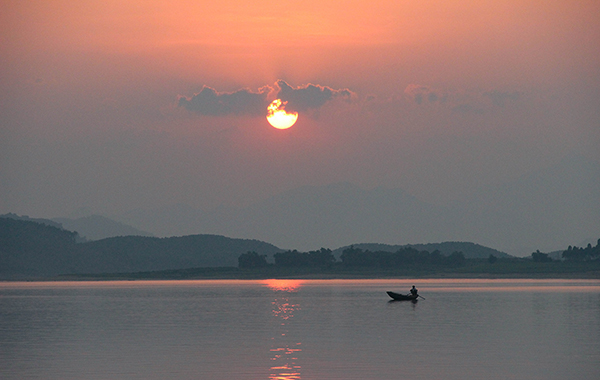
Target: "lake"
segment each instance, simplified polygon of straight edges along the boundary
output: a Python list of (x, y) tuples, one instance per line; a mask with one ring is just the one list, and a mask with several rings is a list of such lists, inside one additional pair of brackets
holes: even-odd
[[(420, 280), (235, 280), (74, 282), (0, 282), (0, 378), (5, 380), (42, 379), (276, 379), (280, 380), (335, 379), (503, 379), (600, 379), (600, 280), (476, 280), (462, 279)], [(406, 293), (414, 283), (424, 298), (417, 302), (391, 302), (385, 290)]]

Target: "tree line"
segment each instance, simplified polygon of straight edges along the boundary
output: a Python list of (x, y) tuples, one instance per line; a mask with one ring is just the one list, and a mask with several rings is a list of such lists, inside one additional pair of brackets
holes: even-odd
[[(290, 250), (273, 254), (273, 263), (267, 262), (267, 255), (262, 255), (254, 251), (250, 251), (238, 257), (238, 268), (259, 268), (271, 266), (282, 268), (329, 268), (334, 266), (348, 268), (387, 268), (430, 269), (455, 268), (463, 266), (468, 261), (462, 251), (456, 251), (449, 255), (444, 255), (438, 250), (431, 251), (419, 250), (413, 247), (404, 247), (394, 252), (386, 251), (375, 251), (365, 250), (351, 246), (343, 251), (338, 261), (334, 256), (331, 249), (322, 248), (316, 251), (302, 252)], [(595, 261), (600, 261), (600, 238), (596, 246), (589, 244), (585, 247), (569, 246), (567, 250), (562, 252), (562, 260), (576, 262)], [(552, 262), (553, 260), (547, 253), (543, 253), (538, 250), (531, 254), (530, 260), (537, 263)], [(499, 260), (528, 261), (527, 258), (499, 259), (491, 254), (486, 261), (492, 265)]]
[[(579, 262), (599, 260), (600, 258), (600, 239), (598, 239), (597, 245), (593, 247), (590, 242), (585, 248), (574, 246), (570, 246), (565, 250), (561, 254), (562, 259), (566, 261)], [(543, 253), (538, 250), (532, 253), (531, 257), (534, 262), (550, 262), (554, 260), (548, 255), (550, 254)]]
[(418, 250), (411, 247), (402, 248), (395, 252), (383, 251), (374, 251), (364, 250), (351, 246), (343, 251), (340, 257), (340, 261), (336, 260), (331, 249), (322, 248), (316, 251), (302, 252), (291, 250), (274, 254), (274, 264), (268, 264), (266, 256), (253, 251), (240, 255), (238, 262), (239, 268), (259, 268), (271, 265), (278, 267), (301, 267), (324, 268), (338, 265), (349, 268), (356, 267), (385, 268), (433, 268), (456, 267), (463, 265), (466, 259), (463, 253), (457, 251), (446, 257), (437, 250), (431, 252)]
[(394, 252), (370, 248), (352, 246), (343, 250), (339, 257), (327, 248), (306, 252), (294, 250), (282, 251), (269, 243), (244, 239), (233, 239), (216, 235), (197, 235), (163, 238), (135, 236), (124, 236), (79, 243), (77, 233), (35, 222), (0, 217), (0, 278), (51, 276), (61, 274), (142, 272), (193, 268), (220, 267), (259, 268), (263, 267), (280, 268), (284, 272), (294, 272), (296, 267), (301, 272), (319, 271), (328, 269), (353, 271), (365, 268), (371, 272), (390, 269), (403, 272), (426, 271), (464, 271), (470, 267), (480, 266), (482, 271), (489, 270), (489, 264), (495, 264), (496, 270), (509, 270), (534, 263), (536, 268), (576, 268), (572, 270), (596, 268), (600, 265), (600, 238), (596, 247), (589, 244), (585, 247), (569, 246), (562, 254), (562, 262), (556, 261), (549, 266), (542, 263), (553, 260), (547, 254), (535, 251), (530, 258), (499, 258), (491, 255), (487, 258), (466, 258), (460, 249), (448, 255), (435, 249), (428, 250), (411, 246), (403, 246)]
[(567, 250), (563, 251), (562, 256), (565, 260), (580, 261), (587, 261), (596, 260), (600, 259), (600, 239), (598, 239), (597, 244), (594, 248), (590, 243), (585, 248), (581, 248), (574, 246), (569, 246)]
[(296, 250), (290, 250), (273, 254), (274, 264), (267, 263), (267, 255), (261, 255), (254, 251), (250, 251), (241, 255), (238, 259), (238, 266), (241, 268), (256, 268), (265, 267), (272, 265), (279, 267), (327, 267), (332, 265), (336, 260), (331, 249), (320, 248), (320, 250), (305, 252), (300, 252)]

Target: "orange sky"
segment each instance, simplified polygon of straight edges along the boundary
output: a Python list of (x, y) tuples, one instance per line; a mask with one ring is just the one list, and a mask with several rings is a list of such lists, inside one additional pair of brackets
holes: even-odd
[[(134, 57), (149, 63), (146, 69), (177, 70), (179, 75), (192, 79), (207, 75), (224, 77), (238, 85), (255, 85), (276, 80), (283, 74), (302, 83), (329, 75), (350, 77), (354, 71), (371, 80), (378, 77), (374, 70), (388, 74), (391, 69), (411, 71), (438, 81), (452, 78), (457, 66), (471, 65), (473, 73), (488, 80), (520, 80), (532, 75), (541, 81), (574, 64), (597, 71), (597, 52), (581, 49), (582, 45), (591, 47), (600, 36), (594, 17), (598, 15), (598, 6), (592, 1), (557, 1), (543, 2), (518, 0), (498, 2), (462, 1), (289, 1), (258, 1), (249, 3), (241, 0), (220, 2), (184, 1), (171, 2), (157, 1), (58, 1), (36, 2), (4, 1), (3, 25), (4, 49), (15, 52), (14, 58), (41, 57), (52, 60), (77, 60), (81, 55), (94, 54), (110, 61)], [(501, 72), (491, 77), (489, 71)]]
[[(299, 186), (346, 182), (369, 188), (380, 186), (403, 188), (427, 201), (445, 203), (464, 196), (474, 189), (511, 180), (553, 164), (573, 151), (600, 162), (600, 20), (600, 3), (592, 0), (520, 0), (492, 1), (376, 0), (218, 1), (34, 1), (0, 0), (0, 149), (0, 211), (45, 216), (63, 216), (80, 207), (113, 216), (125, 210), (181, 203), (201, 208), (221, 205), (244, 206)], [(287, 83), (293, 96), (309, 105), (294, 127), (282, 133), (270, 127), (263, 116), (236, 109), (235, 98), (227, 112), (211, 110), (202, 104), (185, 108), (179, 99), (192, 99), (207, 86), (222, 100), (246, 87), (251, 97), (267, 85), (277, 94), (277, 80)], [(352, 97), (327, 96), (327, 91), (352, 93)]]

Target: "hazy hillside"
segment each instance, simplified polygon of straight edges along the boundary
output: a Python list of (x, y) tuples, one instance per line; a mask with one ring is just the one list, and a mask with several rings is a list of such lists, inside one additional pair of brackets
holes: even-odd
[(555, 251), (576, 241), (595, 237), (600, 229), (600, 164), (573, 153), (543, 170), (534, 171), (505, 183), (475, 188), (461, 199), (447, 205), (436, 205), (425, 202), (400, 189), (379, 188), (367, 189), (348, 183), (340, 183), (323, 186), (308, 186), (294, 189), (241, 209), (223, 207), (210, 210), (201, 210), (181, 204), (146, 210), (136, 210), (114, 218), (162, 236), (201, 233), (209, 233), (258, 239), (271, 242), (280, 247), (304, 250), (345, 246), (354, 241), (374, 241), (390, 244), (404, 244), (416, 241), (473, 241), (518, 256), (527, 256), (537, 249), (544, 251)]
[(153, 210), (139, 210), (119, 217), (126, 222), (157, 233), (163, 237), (182, 231), (184, 235), (197, 231), (258, 239), (271, 242), (279, 247), (306, 251), (326, 247), (338, 247), (354, 241), (379, 241), (390, 244), (405, 241), (438, 241), (449, 240), (454, 235), (442, 228), (450, 217), (443, 208), (422, 202), (400, 189), (390, 189), (380, 188), (369, 190), (347, 183), (339, 183), (320, 187), (307, 186), (285, 192), (243, 209), (221, 208), (205, 211), (179, 205)]
[(113, 220), (99, 215), (93, 215), (74, 219), (66, 218), (53, 218), (53, 221), (60, 223), (65, 229), (78, 232), (81, 237), (91, 240), (96, 240), (118, 236), (153, 236), (151, 233), (139, 230), (134, 227)]
[(549, 168), (531, 172), (512, 181), (494, 186), (486, 186), (467, 196), (452, 206), (452, 212), (458, 225), (469, 231), (464, 240), (483, 242), (487, 245), (523, 255), (528, 255), (537, 249), (544, 251), (554, 251), (570, 244), (574, 240), (594, 239), (600, 230), (600, 164), (577, 154), (570, 154)]
[(236, 239), (213, 235), (199, 235), (165, 238), (130, 236), (109, 238), (96, 241), (76, 243), (77, 234), (57, 227), (35, 222), (18, 220), (10, 218), (0, 218), (0, 277), (5, 278), (45, 276), (65, 274), (112, 272), (130, 272), (188, 268), (199, 267), (237, 266), (237, 260), (240, 255), (249, 251), (256, 251), (269, 256), (282, 250), (271, 244), (255, 240)]
[(110, 237), (121, 236), (153, 236), (151, 233), (139, 230), (134, 227), (113, 220), (99, 215), (94, 215), (78, 218), (54, 218), (50, 219), (38, 218), (32, 218), (28, 216), (22, 216), (12, 213), (0, 215), (0, 218), (6, 218), (39, 223), (71, 231), (78, 233), (77, 241), (86, 240), (97, 240)]
[(273, 245), (256, 240), (236, 239), (213, 235), (191, 235), (180, 237), (163, 238), (130, 236), (116, 237), (78, 244), (77, 253), (77, 269), (79, 273), (126, 272), (149, 271), (203, 267), (238, 266), (238, 256), (249, 251), (256, 251), (270, 256), (281, 250)]
[[(442, 254), (447, 256), (457, 251), (462, 252), (467, 259), (482, 258), (488, 258), (491, 254), (498, 258), (507, 258), (514, 257), (504, 252), (477, 244), (468, 242), (445, 242), (441, 243), (414, 244), (400, 245), (394, 245), (371, 243), (352, 244), (354, 248), (376, 252), (374, 251), (395, 252), (404, 248), (411, 247), (421, 251), (425, 251), (432, 252), (438, 250)], [(344, 246), (333, 251), (335, 256), (339, 257), (343, 251), (351, 246)]]
[(1, 215), (0, 214), (0, 218), (5, 218), (24, 221), (34, 222), (39, 223), (58, 228), (63, 228), (63, 226), (58, 222), (50, 219), (38, 218), (32, 218), (28, 216), (24, 215), (20, 216), (14, 213), (9, 213)]
[(27, 276), (50, 275), (68, 272), (72, 269), (72, 260), (75, 247), (76, 233), (43, 223), (0, 217), (0, 276), (7, 278), (17, 275)]

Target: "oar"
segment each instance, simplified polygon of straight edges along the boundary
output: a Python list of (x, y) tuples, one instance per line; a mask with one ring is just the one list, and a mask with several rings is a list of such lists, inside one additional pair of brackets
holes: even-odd
[(420, 295), (417, 296), (425, 300), (425, 298)]

